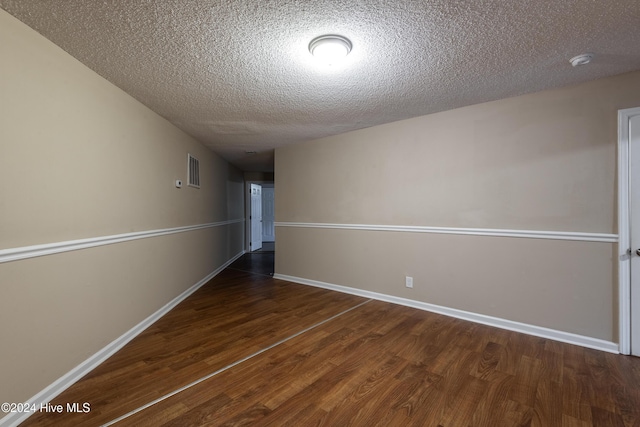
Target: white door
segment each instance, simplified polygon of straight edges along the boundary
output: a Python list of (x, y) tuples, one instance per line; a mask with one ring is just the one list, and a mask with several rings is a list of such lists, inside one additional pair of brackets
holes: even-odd
[(630, 224), (631, 272), (631, 352), (633, 355), (640, 356), (640, 110), (638, 114), (629, 118), (629, 178), (629, 188)]
[(275, 192), (273, 187), (263, 187), (262, 190), (262, 238), (263, 241), (271, 242), (275, 242)]
[(251, 216), (250, 214), (251, 231), (250, 250), (253, 251), (258, 250), (262, 248), (262, 198), (261, 194), (262, 190), (261, 186), (257, 184), (250, 184), (251, 199)]

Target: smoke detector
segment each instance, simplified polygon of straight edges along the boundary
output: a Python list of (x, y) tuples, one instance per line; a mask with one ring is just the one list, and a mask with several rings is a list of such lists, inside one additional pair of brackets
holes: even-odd
[(578, 66), (585, 65), (591, 62), (594, 57), (594, 54), (590, 53), (586, 53), (584, 54), (578, 55), (570, 59), (569, 61), (572, 65), (574, 67)]

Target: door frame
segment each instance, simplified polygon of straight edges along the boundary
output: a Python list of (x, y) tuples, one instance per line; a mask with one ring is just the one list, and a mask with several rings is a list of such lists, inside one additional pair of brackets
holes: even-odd
[(630, 240), (630, 197), (629, 193), (630, 173), (629, 163), (630, 159), (629, 150), (630, 141), (629, 128), (629, 121), (632, 116), (640, 115), (640, 107), (631, 108), (618, 110), (618, 188), (618, 276), (619, 312), (619, 352), (626, 355), (631, 354), (631, 275)]
[[(266, 184), (262, 184), (262, 193), (264, 196), (265, 190), (265, 189), (272, 190), (274, 191), (274, 200), (275, 202), (275, 183), (264, 183)], [(264, 219), (265, 217), (264, 212), (265, 212), (264, 208), (265, 204), (264, 201), (264, 197), (263, 199), (263, 204), (262, 202), (263, 210), (263, 225), (264, 223)], [(274, 231), (273, 240), (267, 240), (266, 242), (271, 242), (271, 243), (275, 242), (275, 225), (274, 227)], [(273, 212), (274, 224), (275, 222), (275, 204), (274, 207)], [(263, 235), (263, 243), (265, 242), (264, 238), (264, 232)]]
[(251, 223), (250, 219), (251, 211), (251, 197), (250, 192), (251, 184), (256, 184), (260, 185), (269, 184), (275, 184), (274, 180), (245, 180), (245, 240), (244, 245), (246, 254), (251, 252), (250, 244), (251, 234)]
[[(250, 240), (250, 246), (249, 251), (252, 252), (262, 249), (262, 237), (263, 233), (262, 220), (262, 185), (253, 183), (249, 185), (250, 189), (250, 200), (251, 198), (250, 216), (249, 220), (250, 224), (251, 232), (249, 240)], [(259, 215), (253, 210), (257, 210), (258, 206), (260, 211)], [(256, 243), (260, 240), (260, 244)]]

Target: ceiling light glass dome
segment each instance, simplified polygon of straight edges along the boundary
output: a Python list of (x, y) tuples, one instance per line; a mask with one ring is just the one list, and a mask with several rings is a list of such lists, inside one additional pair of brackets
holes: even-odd
[(309, 46), (309, 50), (313, 56), (322, 62), (329, 65), (335, 64), (346, 57), (352, 49), (352, 44), (347, 38), (337, 35), (323, 35), (312, 40)]

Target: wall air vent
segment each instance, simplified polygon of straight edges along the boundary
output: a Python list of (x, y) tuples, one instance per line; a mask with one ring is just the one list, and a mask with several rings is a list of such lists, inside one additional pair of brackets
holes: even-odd
[(188, 153), (188, 186), (198, 188), (200, 188), (199, 163), (199, 160)]

